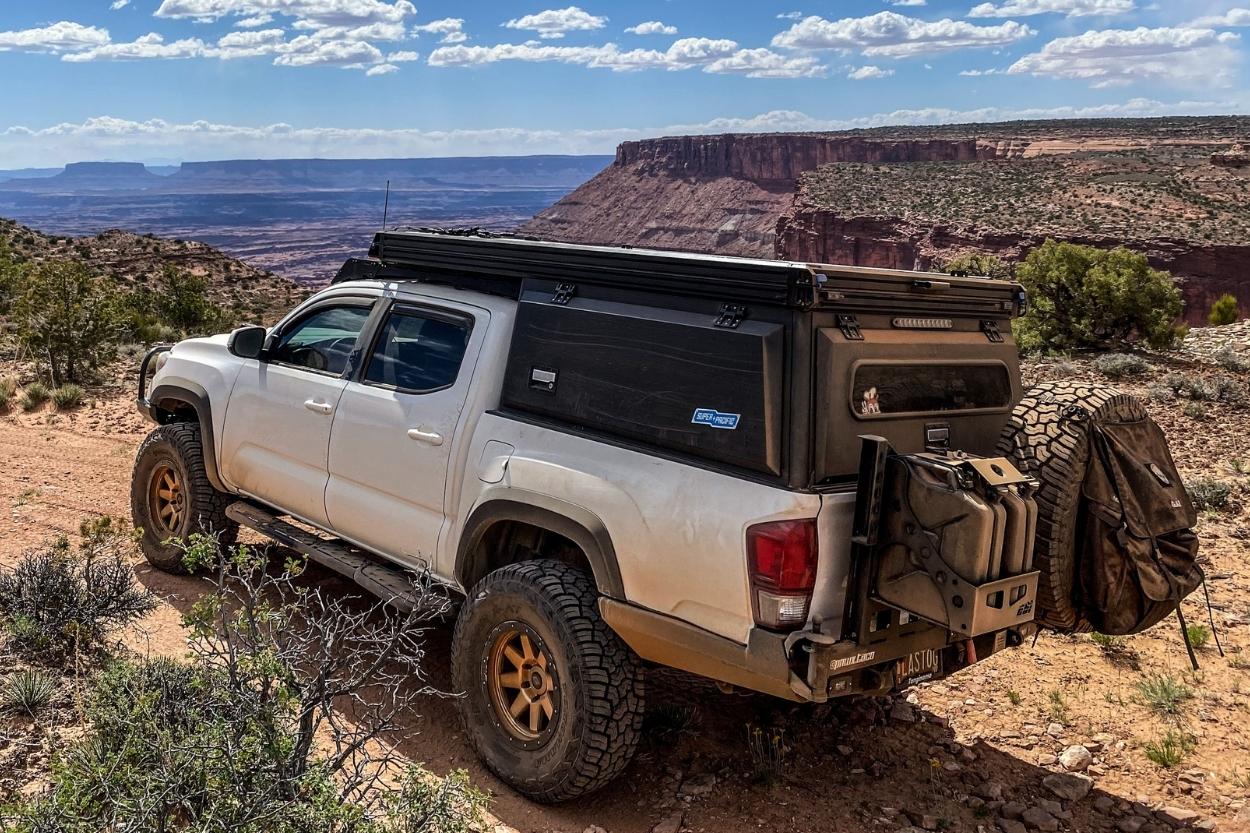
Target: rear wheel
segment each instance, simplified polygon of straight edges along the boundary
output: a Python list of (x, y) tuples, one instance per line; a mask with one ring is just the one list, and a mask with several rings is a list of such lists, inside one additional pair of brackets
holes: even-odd
[(595, 584), (584, 572), (560, 562), (528, 561), (498, 569), (482, 580), (467, 599), (457, 619), (452, 646), (453, 681), (463, 695), (458, 702), (463, 728), (478, 755), (496, 775), (520, 792), (539, 801), (556, 802), (575, 798), (604, 786), (624, 770), (636, 749), (643, 719), (643, 677), (637, 658), (599, 616)]
[(182, 563), (183, 551), (177, 543), (195, 532), (214, 535), (223, 546), (233, 544), (239, 527), (225, 515), (225, 510), (233, 498), (217, 491), (208, 479), (199, 425), (194, 423), (175, 423), (162, 426), (151, 432), (140, 447), (132, 476), (131, 499), (133, 523), (143, 532), (140, 547), (149, 562), (161, 570), (174, 573), (186, 573)]
[(1131, 420), (1146, 417), (1144, 405), (1134, 397), (1109, 387), (1070, 381), (1043, 383), (1029, 389), (1013, 412), (1000, 438), (998, 451), (1012, 461), (1020, 471), (1036, 478), (1040, 484), (1036, 499), (1039, 513), (1034, 554), (1035, 568), (1041, 571), (1038, 589), (1038, 622), (1057, 631), (1070, 632), (1089, 628), (1079, 609), (1078, 555), (1076, 545), (1082, 487), (1091, 450), (1085, 423), (1089, 415), (1100, 420)]

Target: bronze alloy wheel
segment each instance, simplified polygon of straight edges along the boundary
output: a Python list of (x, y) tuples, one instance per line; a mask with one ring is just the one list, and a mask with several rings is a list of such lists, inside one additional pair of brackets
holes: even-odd
[(178, 471), (170, 465), (159, 465), (153, 471), (149, 487), (150, 516), (167, 538), (179, 534), (187, 511), (186, 495)]
[(502, 624), (493, 631), (487, 663), (487, 684), (491, 702), (497, 719), (511, 737), (527, 746), (540, 744), (545, 740), (555, 721), (558, 702), (558, 680), (544, 643), (531, 628), (522, 623), (513, 621)]

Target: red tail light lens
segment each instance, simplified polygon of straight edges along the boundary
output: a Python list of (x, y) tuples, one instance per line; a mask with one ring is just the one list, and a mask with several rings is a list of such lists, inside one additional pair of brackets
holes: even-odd
[(806, 621), (816, 577), (818, 558), (818, 541), (816, 521), (812, 519), (762, 523), (749, 527), (746, 534), (754, 613), (757, 624), (772, 629), (794, 629)]

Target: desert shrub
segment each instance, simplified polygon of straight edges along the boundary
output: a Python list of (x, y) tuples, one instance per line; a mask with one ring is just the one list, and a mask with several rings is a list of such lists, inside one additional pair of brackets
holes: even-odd
[(1166, 385), (1158, 384), (1149, 386), (1147, 390), (1147, 396), (1152, 401), (1162, 403), (1171, 402), (1175, 397), (1174, 391)]
[(1175, 715), (1179, 713), (1184, 702), (1193, 698), (1193, 692), (1178, 679), (1170, 675), (1160, 674), (1149, 676), (1137, 684), (1137, 689), (1144, 703), (1150, 710), (1162, 715)]
[(1211, 510), (1221, 510), (1226, 508), (1230, 505), (1232, 493), (1232, 486), (1227, 482), (1210, 478), (1200, 478), (1186, 483), (1186, 489), (1193, 504), (1198, 511)]
[(1246, 383), (1231, 376), (1221, 375), (1211, 380), (1208, 387), (1212, 394), (1213, 399), (1232, 405), (1243, 405), (1247, 399), (1247, 388)]
[(1225, 346), (1217, 351), (1213, 356), (1214, 361), (1225, 370), (1236, 373), (1242, 373), (1250, 371), (1250, 359), (1229, 346)]
[(1206, 406), (1202, 402), (1196, 401), (1189, 401), (1183, 406), (1182, 411), (1186, 416), (1192, 419), (1201, 421), (1206, 419), (1208, 414)]
[(74, 650), (86, 653), (100, 649), (110, 634), (144, 616), (155, 607), (154, 597), (135, 583), (133, 572), (123, 555), (131, 536), (120, 523), (106, 517), (83, 521), (80, 527), (81, 541), (76, 551), (64, 536), (49, 545), (23, 554), (12, 569), (0, 571), (0, 613), (8, 632), (8, 645), (28, 658), (58, 660)]
[(784, 771), (786, 760), (791, 750), (784, 740), (784, 733), (781, 728), (773, 727), (766, 730), (754, 725), (747, 725), (748, 749), (750, 754), (753, 774), (756, 780), (766, 784), (775, 783)]
[(1204, 648), (1210, 640), (1211, 632), (1207, 626), (1202, 624), (1188, 624), (1186, 627), (1186, 637), (1191, 646), (1197, 650)]
[(1228, 294), (1224, 294), (1213, 304), (1208, 317), (1209, 324), (1213, 326), (1220, 326), (1234, 323), (1240, 319), (1238, 302), (1235, 296)]
[(1012, 266), (996, 256), (983, 253), (969, 253), (954, 258), (942, 264), (941, 271), (947, 274), (980, 277), (986, 277), (995, 279), (1010, 280), (1012, 276)]
[(51, 391), (43, 384), (39, 382), (34, 382), (24, 388), (22, 397), (20, 403), (23, 409), (28, 412), (38, 408), (48, 401), (51, 395)]
[(23, 669), (6, 679), (0, 691), (0, 707), (11, 712), (21, 712), (33, 717), (50, 703), (56, 689), (56, 679), (48, 673), (35, 669)]
[[(292, 561), (276, 572), (247, 547), (222, 555), (211, 538), (196, 536), (187, 546), (188, 564), (215, 565), (214, 591), (195, 604), (184, 620), (191, 627), (190, 660), (119, 661), (101, 675), (86, 706), (91, 732), (60, 756), (49, 791), (19, 808), (20, 830), (77, 833), (102, 830), (261, 831), (268, 833), (464, 833), (481, 825), (486, 800), (460, 772), (441, 779), (395, 757), (393, 741), (402, 739), (396, 719), (429, 691), (420, 683), (421, 635), (425, 621), (445, 610), (441, 603), (419, 606), (418, 611), (402, 616), (384, 614), (380, 604), (364, 610), (354, 599), (330, 598), (296, 583), (301, 564)], [(345, 705), (353, 718), (341, 719)]]
[(79, 381), (113, 356), (121, 333), (114, 299), (104, 282), (82, 263), (71, 261), (48, 261), (30, 270), (15, 304), (15, 316), (19, 338), (32, 354), (45, 363), (55, 387), (67, 382)]
[(1141, 376), (1149, 370), (1150, 364), (1142, 357), (1130, 354), (1112, 353), (1099, 356), (1094, 362), (1095, 369), (1109, 379), (1118, 379)]
[(186, 335), (201, 335), (228, 329), (234, 317), (228, 310), (213, 303), (207, 293), (209, 282), (205, 279), (168, 265), (164, 269), (161, 280), (155, 287), (141, 286), (123, 297), (119, 304), (127, 337), (146, 344), (179, 340)]
[(1162, 768), (1171, 768), (1179, 764), (1184, 758), (1196, 745), (1196, 738), (1190, 734), (1170, 729), (1163, 737), (1156, 741), (1149, 741), (1145, 743), (1143, 748), (1147, 758)]
[(1140, 340), (1156, 348), (1171, 347), (1179, 337), (1174, 323), (1184, 307), (1180, 292), (1168, 273), (1152, 269), (1144, 255), (1124, 249), (1104, 250), (1050, 240), (1033, 251), (1016, 270), (1016, 277), (1030, 293), (1030, 311), (1016, 322), (1014, 331), (1023, 350), (1062, 350), (1115, 347)]
[(52, 394), (52, 400), (57, 410), (71, 410), (80, 406), (84, 399), (84, 391), (79, 385), (71, 383), (57, 388)]

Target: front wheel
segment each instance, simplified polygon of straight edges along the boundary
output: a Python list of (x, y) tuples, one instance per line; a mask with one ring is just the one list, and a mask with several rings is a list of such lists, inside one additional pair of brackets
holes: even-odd
[(141, 531), (140, 548), (151, 565), (166, 572), (185, 573), (181, 542), (193, 533), (213, 534), (222, 546), (233, 544), (239, 527), (225, 515), (225, 510), (232, 500), (230, 496), (216, 490), (208, 479), (199, 425), (194, 423), (172, 423), (160, 427), (151, 432), (139, 448), (132, 477), (131, 502), (133, 522)]
[(596, 588), (588, 575), (572, 566), (552, 561), (528, 561), (504, 567), (488, 575), (472, 590), (457, 619), (452, 646), (452, 667), (462, 725), (478, 755), (496, 775), (520, 792), (538, 801), (555, 802), (576, 798), (604, 786), (624, 770), (636, 750), (643, 720), (643, 677), (638, 659), (598, 615)]

